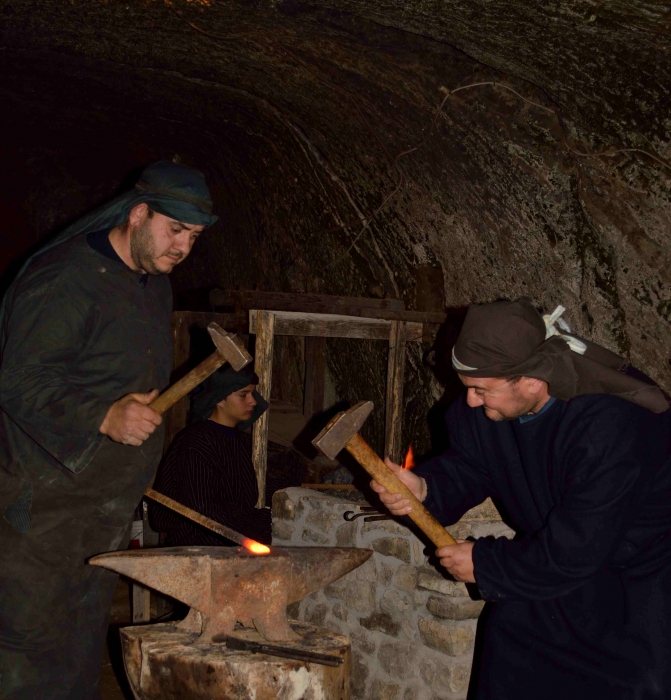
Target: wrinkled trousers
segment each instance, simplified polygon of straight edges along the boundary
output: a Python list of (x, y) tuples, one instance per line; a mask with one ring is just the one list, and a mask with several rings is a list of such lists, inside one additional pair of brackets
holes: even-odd
[[(62, 531), (53, 539), (48, 532), (37, 536), (31, 532), (21, 535), (4, 520), (0, 519), (0, 678), (0, 697), (4, 700), (97, 700), (99, 696), (98, 685), (107, 633), (109, 612), (118, 576), (110, 571), (86, 564), (76, 540), (76, 527), (73, 527), (73, 547), (68, 551), (57, 551), (63, 542)], [(98, 553), (127, 545), (127, 528), (112, 537), (103, 529)], [(81, 528), (96, 528), (96, 523), (78, 523)]]

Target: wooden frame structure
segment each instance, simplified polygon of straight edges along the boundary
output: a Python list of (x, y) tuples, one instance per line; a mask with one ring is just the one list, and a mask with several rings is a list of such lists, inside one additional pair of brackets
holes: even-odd
[[(259, 378), (259, 392), (264, 396), (270, 396), (272, 385), (272, 366), (274, 337), (280, 335), (302, 336), (306, 338), (323, 338), (332, 337), (358, 339), (388, 340), (389, 346), (386, 399), (385, 438), (385, 453), (398, 462), (400, 458), (401, 444), (403, 388), (406, 342), (421, 341), (423, 334), (423, 323), (338, 315), (285, 311), (253, 310), (249, 310), (249, 332), (256, 335), (255, 371)], [(268, 418), (267, 412), (254, 424), (252, 445), (253, 461), (259, 487), (259, 500), (256, 507), (264, 507), (267, 460)]]
[[(272, 361), (275, 335), (301, 336), (305, 338), (305, 361), (306, 369), (303, 412), (306, 420), (323, 410), (326, 364), (326, 338), (331, 337), (388, 340), (389, 344), (386, 397), (385, 430), (385, 450), (395, 461), (400, 461), (405, 351), (407, 343), (433, 339), (437, 330), (449, 317), (444, 313), (405, 311), (403, 301), (396, 300), (338, 297), (316, 294), (293, 294), (268, 292), (212, 290), (210, 297), (212, 305), (231, 308), (231, 312), (176, 311), (171, 318), (174, 346), (173, 381), (187, 370), (190, 356), (190, 330), (195, 327), (204, 329), (213, 320), (229, 331), (245, 335), (251, 332), (256, 334), (255, 369), (260, 378), (259, 391), (269, 397), (272, 384)], [(264, 507), (265, 481), (267, 463), (268, 417), (267, 411), (255, 424), (253, 432), (253, 459), (259, 485), (259, 507)], [(188, 401), (185, 397), (166, 413), (166, 447), (186, 424)], [(150, 621), (150, 590), (134, 582), (132, 588), (132, 614), (134, 623)], [(145, 502), (143, 508), (144, 546), (157, 546), (159, 537), (149, 527)], [(464, 310), (457, 310), (453, 320), (460, 321)]]
[[(286, 335), (305, 337), (306, 371), (303, 412), (307, 420), (324, 409), (324, 381), (326, 366), (326, 337), (385, 340), (389, 342), (385, 418), (385, 453), (398, 462), (401, 456), (403, 389), (405, 370), (405, 351), (407, 343), (433, 339), (438, 328), (448, 317), (447, 313), (406, 311), (402, 301), (397, 300), (339, 297), (317, 294), (292, 294), (272, 292), (213, 290), (209, 297), (213, 306), (231, 310), (227, 312), (205, 312), (179, 311), (173, 313), (174, 365), (178, 377), (188, 363), (190, 347), (190, 329), (196, 327), (205, 328), (210, 321), (215, 321), (229, 331), (256, 335), (255, 370), (259, 377), (259, 392), (269, 398), (272, 386), (272, 364), (275, 336)], [(259, 508), (264, 506), (268, 429), (268, 416), (266, 412), (253, 426), (253, 459), (259, 486)], [(187, 401), (186, 397), (172, 408), (166, 419), (166, 446), (186, 423)]]

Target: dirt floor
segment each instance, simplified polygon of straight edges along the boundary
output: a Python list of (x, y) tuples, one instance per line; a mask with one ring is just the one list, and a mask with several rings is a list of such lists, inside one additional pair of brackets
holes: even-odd
[(118, 629), (130, 624), (131, 620), (130, 599), (130, 588), (128, 580), (120, 579), (116, 589), (112, 605), (106, 652), (103, 664), (100, 685), (101, 700), (133, 700), (133, 695), (128, 685), (125, 674), (119, 641)]

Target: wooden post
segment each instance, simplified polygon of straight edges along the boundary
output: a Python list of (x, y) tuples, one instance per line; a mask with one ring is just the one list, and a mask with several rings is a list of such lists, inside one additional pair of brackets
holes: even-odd
[[(173, 354), (173, 370), (177, 370), (188, 362), (190, 351), (190, 329), (189, 314), (182, 312), (174, 312), (171, 319), (174, 346)], [(167, 413), (165, 418), (166, 424), (166, 430), (164, 447), (166, 451), (174, 437), (186, 424), (188, 404), (188, 397), (184, 397), (173, 406)]]
[(305, 337), (305, 378), (304, 401), (304, 418), (309, 421), (314, 415), (324, 410), (325, 375), (326, 371), (326, 339), (322, 337)]
[[(131, 584), (132, 588), (132, 619), (133, 623), (149, 622), (151, 618), (151, 590), (138, 583), (133, 581)], [(147, 502), (143, 499), (141, 503), (143, 528), (142, 548), (149, 548), (158, 546), (158, 533), (153, 532), (149, 526), (148, 519)]]
[[(259, 378), (258, 392), (270, 403), (275, 319), (275, 315), (272, 311), (255, 310), (256, 320), (255, 371)], [(253, 463), (256, 474), (259, 494), (257, 504), (257, 508), (263, 508), (265, 504), (268, 434), (268, 410), (253, 424), (252, 456)]]
[(406, 322), (400, 321), (392, 321), (390, 330), (386, 398), (385, 443), (385, 455), (391, 458), (396, 463), (400, 463), (402, 446), (403, 398), (406, 342)]
[(150, 622), (151, 616), (150, 610), (151, 604), (151, 598), (150, 589), (134, 582), (132, 584), (132, 623)]

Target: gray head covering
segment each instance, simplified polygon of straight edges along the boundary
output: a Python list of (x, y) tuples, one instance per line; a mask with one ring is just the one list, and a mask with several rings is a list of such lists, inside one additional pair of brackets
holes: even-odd
[[(145, 202), (151, 209), (180, 222), (208, 227), (215, 223), (219, 218), (212, 214), (213, 206), (211, 196), (203, 175), (199, 170), (169, 161), (160, 161), (146, 168), (134, 188), (79, 219), (68, 227), (31, 257), (23, 266), (14, 281), (20, 277), (32, 260), (75, 236), (113, 228), (126, 222), (132, 208)], [(4, 313), (4, 299), (0, 311), (0, 319)]]
[[(234, 370), (230, 365), (216, 371), (196, 388), (192, 394), (191, 409), (192, 421), (204, 421), (209, 419), (218, 403), (234, 392), (238, 391), (251, 384), (257, 385), (259, 381), (258, 377), (248, 366), (239, 371)], [(237, 428), (243, 430), (255, 422), (268, 409), (268, 402), (254, 389), (253, 396), (257, 403), (251, 418), (238, 424)]]
[(570, 333), (568, 326), (560, 317), (564, 310), (560, 305), (552, 314), (542, 316), (527, 296), (514, 301), (501, 301), (469, 307), (461, 332), (452, 351), (452, 365), (460, 375), (485, 378), (492, 377), (528, 376), (547, 381), (550, 395), (565, 400), (581, 395), (605, 393), (614, 395), (658, 413), (666, 411), (669, 405), (662, 390), (650, 379), (630, 366), (625, 359), (590, 341)]

